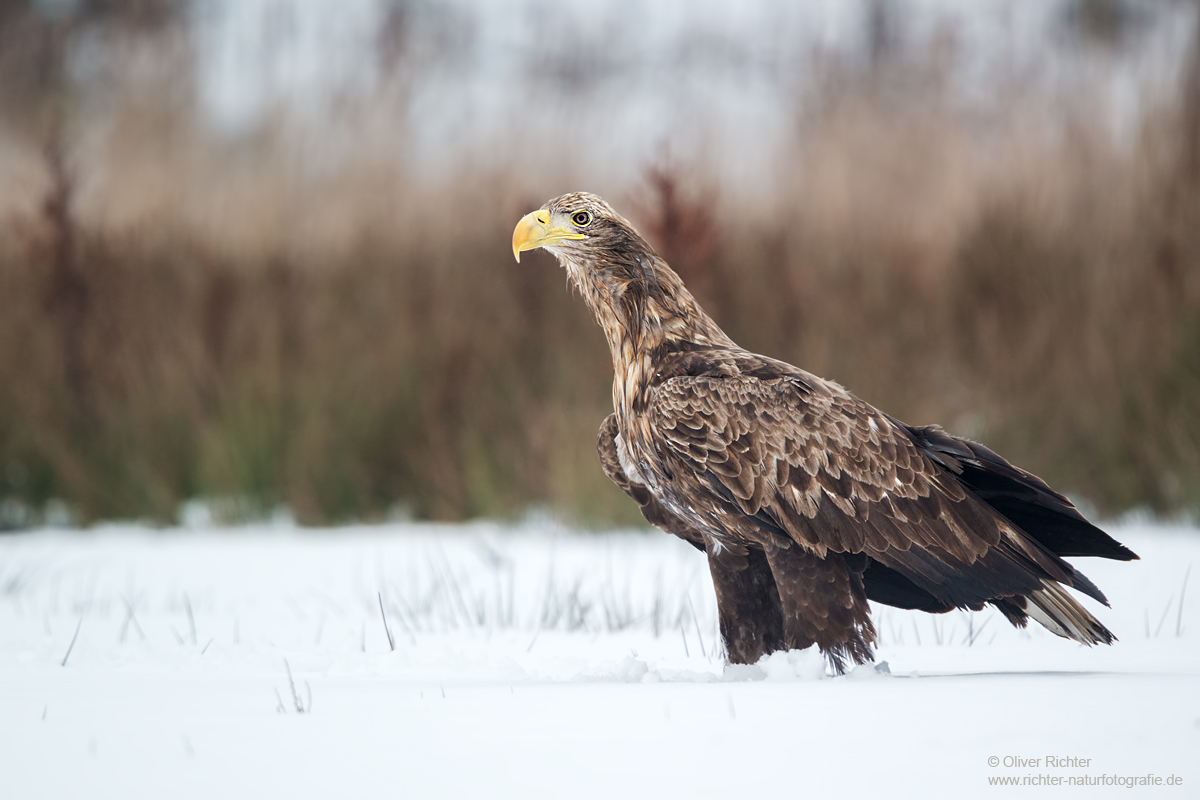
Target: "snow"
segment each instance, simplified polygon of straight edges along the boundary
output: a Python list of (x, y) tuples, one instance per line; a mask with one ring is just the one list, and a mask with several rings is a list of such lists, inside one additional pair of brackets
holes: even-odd
[[(1136, 563), (1076, 560), (1110, 597), (1112, 609), (1082, 600), (1122, 640), (1112, 647), (1086, 648), (1037, 629), (1017, 631), (992, 612), (932, 616), (876, 607), (879, 662), (831, 679), (814, 651), (777, 653), (754, 666), (723, 666), (711, 587), (703, 556), (675, 538), (655, 532), (580, 533), (542, 522), (515, 526), (398, 524), (313, 531), (280, 524), (241, 528), (161, 531), (125, 525), (86, 531), (44, 531), (0, 537), (0, 793), (5, 797), (349, 797), (383, 793), (403, 797), (487, 797), (974, 796), (998, 777), (1159, 776), (1165, 783), (1152, 788), (1088, 787), (1087, 794), (1197, 796), (1200, 773), (1193, 765), (1200, 740), (1200, 586), (1186, 584), (1200, 556), (1200, 530), (1129, 522), (1109, 529), (1143, 557)], [(1090, 759), (1085, 766), (1053, 767), (1046, 756)]]

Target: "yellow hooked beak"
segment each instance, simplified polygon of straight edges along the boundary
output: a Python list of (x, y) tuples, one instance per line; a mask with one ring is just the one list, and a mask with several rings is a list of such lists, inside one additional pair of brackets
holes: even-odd
[(514, 231), (512, 243), (514, 257), (519, 263), (521, 252), (556, 243), (563, 240), (577, 240), (586, 239), (585, 235), (560, 226), (553, 225), (550, 212), (543, 210), (537, 210), (526, 215), (519, 221)]

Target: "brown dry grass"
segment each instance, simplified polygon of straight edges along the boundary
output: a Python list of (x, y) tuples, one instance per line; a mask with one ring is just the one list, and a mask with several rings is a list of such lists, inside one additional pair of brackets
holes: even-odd
[[(341, 109), (355, 135), (330, 168), (313, 168), (314, 149), (281, 123), (233, 145), (205, 134), (173, 87), (141, 73), (114, 102), (57, 132), (39, 125), (0, 134), (0, 218), (0, 495), (35, 513), (54, 497), (67, 501), (82, 521), (129, 516), (169, 521), (189, 498), (231, 498), (230, 514), (255, 514), (285, 503), (305, 522), (379, 517), (401, 505), (419, 516), (446, 519), (516, 513), (544, 503), (587, 520), (633, 522), (636, 513), (602, 477), (592, 450), (596, 425), (609, 409), (610, 367), (600, 334), (546, 257), (515, 265), (506, 249), (513, 221), (575, 176), (542, 175), (535, 186), (520, 169), (483, 162), (420, 184), (399, 165), (396, 112), (377, 106)], [(830, 80), (826, 95), (808, 104), (774, 186), (761, 188), (752, 203), (710, 181), (702, 164), (658, 165), (616, 202), (633, 217), (736, 341), (840, 381), (866, 399), (913, 423), (935, 422), (978, 439), (1108, 514), (1143, 505), (1166, 512), (1200, 505), (1200, 55), (1179, 92), (1151, 107), (1133, 144), (1114, 144), (1088, 124), (1097, 112), (1084, 101), (1050, 112), (1013, 94), (986, 120), (955, 106), (935, 81), (901, 93), (874, 78)], [(9, 503), (10, 522), (31, 519)]]

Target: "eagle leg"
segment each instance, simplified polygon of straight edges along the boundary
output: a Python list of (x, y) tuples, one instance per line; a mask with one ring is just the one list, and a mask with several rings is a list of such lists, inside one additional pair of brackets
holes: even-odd
[(764, 550), (750, 547), (741, 556), (726, 548), (716, 552), (709, 548), (709, 564), (716, 595), (720, 628), (730, 664), (753, 664), (766, 654), (785, 649), (783, 610), (779, 592)]
[(784, 642), (789, 649), (802, 649), (817, 643), (835, 675), (845, 673), (848, 662), (862, 664), (874, 661), (872, 647), (877, 636), (869, 615), (869, 607), (860, 571), (851, 568), (843, 555), (831, 553), (823, 559), (795, 544), (780, 546), (768, 543), (765, 548), (765, 555), (779, 592), (783, 616)]

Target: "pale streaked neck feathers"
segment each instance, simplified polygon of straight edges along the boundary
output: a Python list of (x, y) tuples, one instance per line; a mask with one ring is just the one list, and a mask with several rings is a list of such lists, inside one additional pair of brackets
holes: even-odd
[(594, 215), (591, 223), (576, 229), (584, 233), (583, 241), (565, 238), (547, 246), (572, 279), (601, 326), (609, 346), (614, 368), (613, 400), (615, 409), (625, 431), (637, 407), (645, 400), (655, 373), (655, 360), (678, 345), (735, 348), (735, 344), (701, 308), (675, 272), (653, 250), (630, 223), (597, 196), (586, 193), (572, 193), (548, 202), (544, 209), (553, 213), (570, 214), (586, 211)]
[(614, 253), (612, 261), (580, 258), (576, 253), (560, 253), (555, 253), (593, 312), (607, 339), (617, 374), (634, 359), (651, 355), (663, 346), (678, 342), (689, 342), (705, 346), (736, 347), (734, 343), (699, 305), (673, 270), (658, 256), (649, 251), (649, 260), (634, 260), (632, 253)]

